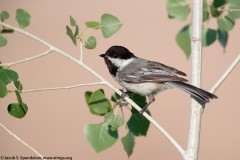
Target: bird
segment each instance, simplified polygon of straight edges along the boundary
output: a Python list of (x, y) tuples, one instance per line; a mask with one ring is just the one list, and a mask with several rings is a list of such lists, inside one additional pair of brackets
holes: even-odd
[[(182, 77), (187, 75), (179, 70), (161, 63), (141, 58), (137, 57), (130, 51), (126, 47), (115, 45), (109, 48), (105, 53), (100, 55), (104, 60), (110, 73), (115, 81), (116, 81), (124, 88), (128, 91), (139, 94), (143, 96), (148, 96), (148, 102), (145, 107), (144, 106), (140, 112), (142, 114), (147, 110), (149, 105), (155, 101), (155, 95), (160, 92), (164, 91), (171, 88), (177, 88), (192, 95), (195, 99), (205, 104), (211, 100), (219, 97), (209, 92), (197, 87), (187, 83), (188, 79)], [(121, 94), (123, 99), (127, 95)]]

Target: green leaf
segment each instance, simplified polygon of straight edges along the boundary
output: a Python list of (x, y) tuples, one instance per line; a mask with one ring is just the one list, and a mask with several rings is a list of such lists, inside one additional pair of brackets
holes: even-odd
[(13, 33), (15, 31), (12, 29), (8, 29), (4, 28), (1, 32), (2, 34), (7, 33)]
[(16, 19), (20, 27), (23, 28), (27, 27), (30, 23), (30, 21), (31, 17), (29, 13), (23, 9), (17, 9), (16, 14)]
[(214, 43), (217, 38), (217, 31), (206, 27), (203, 27), (202, 40), (202, 44), (205, 48), (205, 46), (209, 46), (213, 43)]
[(2, 22), (9, 18), (9, 13), (6, 11), (2, 11), (0, 14), (0, 19)]
[(218, 40), (222, 47), (225, 48), (226, 48), (227, 43), (228, 39), (228, 32), (220, 30), (217, 30), (218, 36)]
[(127, 123), (129, 130), (136, 136), (146, 136), (150, 123), (146, 118), (141, 115), (140, 114), (136, 109), (132, 108), (131, 110), (132, 114), (130, 118)]
[[(140, 114), (133, 106), (131, 110), (132, 114), (130, 118), (127, 123), (129, 130), (136, 136), (142, 136), (142, 135), (146, 136), (150, 123), (147, 119)], [(147, 104), (146, 97), (140, 95), (135, 93), (130, 93), (129, 96), (134, 102), (142, 108)], [(149, 113), (150, 114), (148, 110), (147, 113)]]
[(75, 27), (76, 26), (76, 22), (74, 18), (71, 16), (70, 17), (70, 22), (71, 26)]
[(222, 13), (222, 11), (219, 11), (217, 7), (216, 9), (215, 7), (211, 5), (210, 8), (210, 12), (213, 17), (219, 17)]
[(110, 14), (103, 14), (101, 18), (101, 30), (104, 37), (105, 38), (107, 38), (111, 36), (115, 33), (121, 28), (122, 24), (118, 18)]
[(7, 44), (7, 40), (5, 36), (4, 38), (4, 36), (0, 34), (0, 47), (2, 47), (6, 45)]
[[(240, 1), (238, 0), (228, 0), (229, 4), (229, 9), (238, 9), (239, 11), (240, 7)], [(227, 16), (231, 18), (232, 20), (236, 20), (236, 19), (240, 18), (240, 12), (238, 11), (229, 11)]]
[(120, 96), (115, 92), (111, 97), (111, 101), (115, 102), (119, 102), (117, 101), (122, 97)]
[(95, 150), (96, 152), (100, 152), (106, 149), (111, 147), (117, 140), (118, 136), (118, 132), (116, 131), (111, 131), (107, 123), (102, 123), (98, 124), (89, 124), (85, 125), (84, 130), (84, 134), (86, 138), (91, 145)]
[(17, 91), (15, 91), (16, 96), (18, 101), (20, 105), (23, 105), (23, 103), (20, 93)]
[(167, 3), (167, 10), (170, 16), (174, 17), (179, 20), (182, 21), (186, 20), (189, 14), (190, 10), (189, 4), (187, 0), (168, 0)]
[(76, 38), (73, 33), (70, 27), (67, 25), (66, 28), (66, 33), (71, 39), (74, 44), (75, 46), (76, 44)]
[(147, 102), (147, 100), (145, 96), (142, 96), (136, 93), (129, 93), (129, 98), (133, 100), (136, 104), (142, 108), (146, 106)]
[(203, 21), (204, 23), (207, 19), (208, 21), (209, 16), (208, 7), (207, 0), (203, 0)]
[(11, 103), (13, 104), (9, 104), (8, 107), (8, 113), (14, 117), (16, 118), (20, 118), (19, 119), (24, 117), (26, 114), (28, 110), (28, 106), (27, 105), (23, 103), (22, 105), (18, 103)]
[(101, 26), (100, 22), (96, 21), (88, 21), (86, 22), (85, 23), (85, 24), (88, 28), (99, 29), (101, 28)]
[(18, 91), (22, 91), (23, 87), (21, 82), (18, 80), (16, 81), (14, 81), (14, 85)]
[(229, 31), (233, 28), (235, 23), (230, 17), (226, 16), (222, 17), (221, 17), (217, 19), (218, 28), (221, 30), (225, 31)]
[(226, 4), (227, 2), (227, 0), (214, 0), (212, 4), (212, 6), (214, 6), (216, 8), (220, 7)]
[(111, 124), (111, 130), (116, 131), (117, 131), (118, 128), (124, 124), (124, 117), (121, 115), (110, 113), (106, 113), (105, 116), (106, 124), (107, 122), (110, 126)]
[(85, 43), (85, 48), (90, 49), (94, 49), (96, 46), (96, 38), (94, 36), (90, 36)]
[(18, 80), (18, 75), (15, 71), (8, 69), (1, 69), (0, 72), (0, 80), (6, 85), (10, 83)]
[(176, 41), (178, 45), (184, 52), (188, 59), (191, 53), (191, 46), (190, 31), (190, 26), (188, 25), (186, 26), (184, 26), (178, 33), (176, 37)]
[(6, 85), (0, 80), (0, 98), (1, 98), (5, 97), (8, 93)]
[(75, 30), (74, 36), (76, 40), (79, 33), (79, 29), (78, 25), (76, 25)]
[(129, 131), (126, 135), (127, 136), (122, 137), (121, 140), (121, 141), (123, 145), (124, 149), (126, 152), (129, 158), (133, 152), (133, 149), (135, 145), (135, 139), (134, 134)]
[(97, 90), (90, 95), (88, 91), (88, 94), (85, 94), (85, 96), (86, 100), (91, 112), (96, 115), (103, 115), (108, 112), (112, 110), (112, 107), (110, 101), (106, 98), (103, 90), (102, 89), (98, 89), (100, 90)]

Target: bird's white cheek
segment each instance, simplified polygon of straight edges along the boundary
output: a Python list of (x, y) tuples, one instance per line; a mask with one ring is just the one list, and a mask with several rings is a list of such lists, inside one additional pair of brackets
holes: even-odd
[(108, 57), (109, 60), (116, 66), (121, 69), (122, 68), (126, 66), (131, 63), (134, 59), (135, 58), (126, 59), (128, 60), (115, 58)]

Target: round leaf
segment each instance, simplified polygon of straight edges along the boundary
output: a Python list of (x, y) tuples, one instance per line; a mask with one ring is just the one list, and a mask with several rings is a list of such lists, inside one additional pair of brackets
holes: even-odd
[(118, 18), (110, 14), (103, 14), (101, 18), (101, 30), (104, 37), (107, 38), (111, 36), (115, 33), (121, 28), (122, 24)]
[(184, 27), (181, 31), (177, 33), (176, 40), (176, 41), (178, 45), (184, 52), (188, 59), (191, 53), (191, 43), (189, 30), (190, 26), (188, 25)]
[(23, 9), (17, 9), (16, 14), (16, 19), (20, 27), (23, 28), (27, 27), (30, 23), (30, 19), (31, 17), (29, 13)]
[(9, 18), (9, 13), (6, 11), (2, 11), (0, 14), (0, 20), (3, 21)]
[(202, 45), (204, 46), (208, 46), (215, 42), (215, 41), (217, 38), (217, 34), (216, 30), (211, 29), (206, 27), (203, 27), (202, 40)]
[(99, 123), (101, 124), (89, 124), (85, 125), (84, 130), (84, 134), (86, 138), (91, 145), (95, 150), (96, 152), (100, 152), (106, 149), (111, 147), (116, 141), (118, 137), (118, 133), (116, 131), (114, 132), (109, 130), (108, 124), (104, 123)]
[(187, 0), (168, 0), (167, 3), (167, 10), (170, 16), (173, 17), (174, 17), (179, 20), (182, 21), (186, 20), (190, 11), (190, 9), (189, 4)]
[(85, 43), (85, 48), (90, 49), (94, 49), (96, 46), (96, 38), (94, 36), (90, 36)]
[(14, 71), (10, 69), (6, 69), (2, 68), (1, 70), (0, 68), (0, 80), (6, 85), (10, 83), (18, 80), (18, 74)]
[(85, 25), (89, 28), (97, 29), (101, 28), (100, 23), (96, 21), (89, 21), (85, 22)]
[(229, 31), (233, 28), (235, 23), (234, 20), (233, 21), (230, 17), (226, 16), (223, 16), (225, 17), (221, 17), (217, 19), (218, 28), (221, 30), (225, 31)]
[(16, 118), (20, 118), (19, 119), (24, 117), (26, 114), (28, 110), (28, 109), (27, 105), (23, 103), (22, 105), (18, 103), (13, 103), (8, 105), (8, 110), (9, 114)]
[(0, 98), (3, 98), (4, 97), (8, 94), (6, 85), (1, 81), (0, 82)]
[(88, 105), (90, 109), (91, 112), (97, 115), (103, 115), (108, 112), (111, 111), (112, 107), (111, 108), (111, 103), (109, 101), (105, 96), (104, 91), (101, 89), (99, 89), (92, 93), (89, 99)]
[(7, 40), (4, 36), (0, 34), (0, 47), (2, 47), (6, 45), (7, 44)]

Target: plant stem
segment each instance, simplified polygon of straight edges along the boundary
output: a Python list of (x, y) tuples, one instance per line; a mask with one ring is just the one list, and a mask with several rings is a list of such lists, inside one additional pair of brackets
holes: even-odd
[(226, 79), (234, 69), (240, 61), (240, 55), (239, 53), (237, 57), (230, 66), (225, 72), (219, 79), (215, 84), (210, 90), (209, 92), (213, 93), (217, 92), (216, 91)]
[[(202, 61), (202, 45), (201, 41), (202, 37), (202, 13), (203, 1), (201, 0), (193, 0), (193, 4), (192, 29), (192, 34), (191, 45), (192, 53), (191, 51), (192, 65), (192, 84), (198, 87), (202, 86), (201, 85), (201, 81)], [(188, 139), (187, 156), (188, 154), (187, 160), (196, 160), (198, 159), (198, 155), (200, 144), (200, 139), (201, 121), (203, 108), (192, 96), (191, 101), (191, 109), (190, 122), (190, 126)]]
[(29, 61), (42, 57), (47, 55), (53, 51), (51, 48), (50, 49), (42, 53), (31, 57), (25, 58), (25, 59), (9, 63), (1, 64), (0, 65), (1, 66), (5, 66), (10, 67), (14, 65), (15, 65)]
[(74, 85), (68, 86), (58, 87), (44, 88), (39, 89), (25, 90), (21, 91), (21, 93), (35, 92), (44, 91), (56, 90), (67, 89), (79, 88), (80, 87), (86, 86), (101, 85), (105, 83), (102, 82), (95, 82), (91, 83), (86, 83)]
[(0, 126), (12, 136), (21, 143), (25, 146), (31, 150), (42, 159), (43, 159), (43, 156), (37, 151), (32, 147), (29, 145), (19, 137), (11, 131), (0, 122)]

